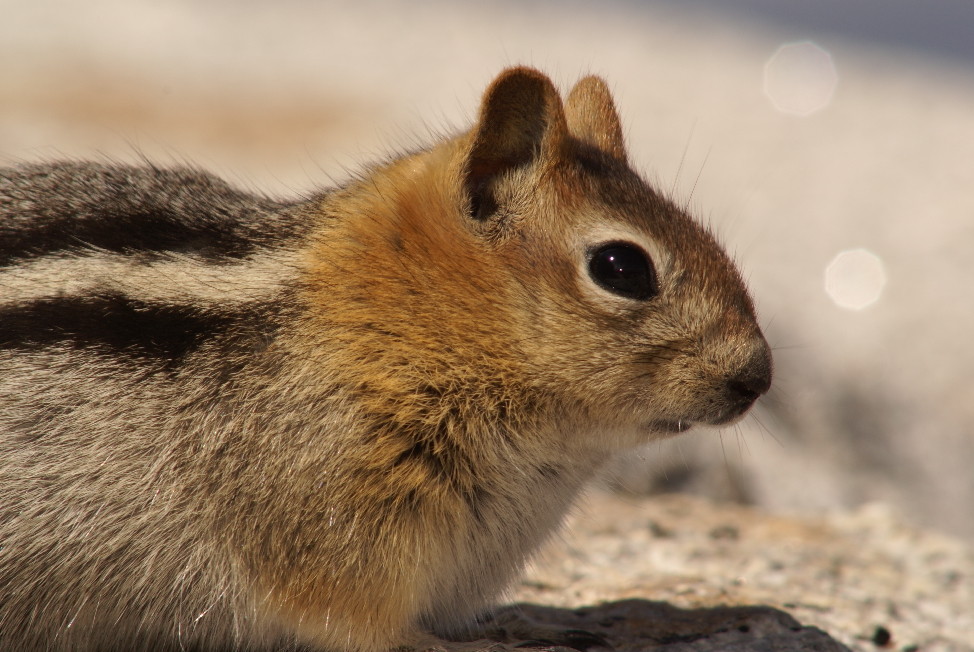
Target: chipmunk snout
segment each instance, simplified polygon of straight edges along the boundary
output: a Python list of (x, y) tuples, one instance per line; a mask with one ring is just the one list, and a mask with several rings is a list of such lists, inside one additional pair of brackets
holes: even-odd
[(744, 413), (763, 395), (770, 389), (772, 380), (772, 358), (770, 350), (766, 342), (762, 339), (746, 363), (735, 375), (727, 379), (726, 384), (727, 393), (732, 405), (728, 418), (734, 418)]

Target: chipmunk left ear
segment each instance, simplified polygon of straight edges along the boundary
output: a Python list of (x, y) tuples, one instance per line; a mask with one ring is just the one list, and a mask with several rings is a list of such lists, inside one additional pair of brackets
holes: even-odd
[(481, 107), (479, 120), (473, 131), (473, 139), (467, 162), (466, 189), (470, 196), (472, 217), (481, 220), (486, 219), (496, 209), (491, 188), (497, 179), (506, 172), (558, 154), (567, 134), (567, 127), (561, 99), (550, 79), (538, 71), (527, 67), (517, 67), (503, 71), (485, 92)]
[(604, 80), (596, 76), (588, 76), (579, 81), (570, 92), (565, 104), (566, 118), (569, 132), (577, 139), (625, 162), (627, 156), (620, 119), (609, 89)]

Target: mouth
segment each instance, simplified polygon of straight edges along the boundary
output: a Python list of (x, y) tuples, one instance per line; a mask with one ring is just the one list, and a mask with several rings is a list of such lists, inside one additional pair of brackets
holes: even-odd
[(645, 425), (646, 429), (656, 432), (670, 434), (677, 434), (685, 432), (693, 427), (694, 423), (688, 420), (670, 421), (660, 420), (650, 422)]

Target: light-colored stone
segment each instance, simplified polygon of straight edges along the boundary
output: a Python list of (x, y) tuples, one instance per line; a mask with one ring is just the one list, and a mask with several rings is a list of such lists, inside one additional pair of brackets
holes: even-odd
[[(721, 505), (681, 495), (635, 500), (595, 492), (571, 520), (562, 540), (553, 542), (529, 571), (513, 596), (516, 601), (571, 609), (621, 600), (648, 600), (667, 603), (668, 608), (698, 610), (721, 606), (779, 609), (803, 625), (821, 628), (846, 646), (863, 652), (875, 650), (885, 631), (892, 635), (887, 649), (955, 652), (974, 651), (974, 549), (961, 541), (908, 527), (887, 508), (873, 504), (854, 512), (839, 512), (819, 517), (782, 517), (735, 505)], [(700, 633), (707, 630), (706, 611), (695, 612)]]

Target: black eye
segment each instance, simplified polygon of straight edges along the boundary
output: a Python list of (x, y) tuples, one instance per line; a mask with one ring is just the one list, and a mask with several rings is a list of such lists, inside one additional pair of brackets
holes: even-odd
[(656, 273), (648, 256), (637, 246), (626, 243), (609, 243), (594, 249), (589, 261), (589, 272), (593, 280), (600, 286), (607, 290), (623, 297), (640, 300), (650, 299), (658, 293)]

